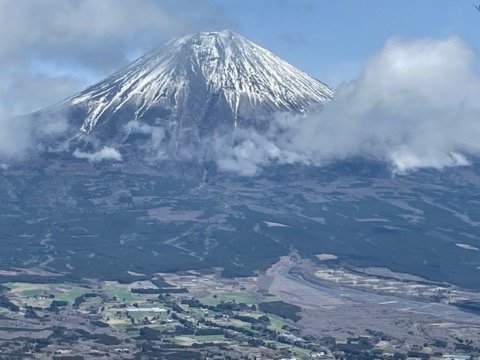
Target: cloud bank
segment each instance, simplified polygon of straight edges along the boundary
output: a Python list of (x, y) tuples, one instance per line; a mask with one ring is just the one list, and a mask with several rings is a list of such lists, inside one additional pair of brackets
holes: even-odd
[(477, 152), (480, 136), (480, 78), (475, 68), (478, 60), (474, 52), (459, 38), (454, 36), (444, 39), (418, 39), (412, 40), (392, 39), (387, 42), (382, 50), (367, 61), (359, 78), (342, 86), (337, 90), (336, 99), (319, 112), (303, 117), (290, 117), (284, 114), (278, 117), (267, 132), (261, 135), (251, 131), (244, 131), (233, 148), (217, 161), (224, 170), (237, 171), (245, 175), (257, 173), (265, 163), (291, 163), (298, 162), (320, 165), (330, 161), (361, 155), (385, 161), (391, 162), (397, 172), (401, 172), (424, 167), (440, 168), (469, 164), (465, 152)]

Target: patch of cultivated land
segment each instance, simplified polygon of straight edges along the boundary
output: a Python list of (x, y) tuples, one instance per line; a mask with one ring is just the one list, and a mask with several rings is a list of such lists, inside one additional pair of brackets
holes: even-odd
[(229, 292), (213, 291), (211, 294), (205, 297), (201, 298), (201, 302), (207, 305), (216, 305), (223, 302), (232, 302), (249, 304), (250, 305), (255, 303), (254, 297), (248, 293), (244, 292)]
[(130, 291), (129, 287), (126, 285), (120, 284), (117, 282), (109, 281), (105, 281), (103, 286), (102, 289), (109, 297), (114, 298), (114, 297), (119, 300), (125, 302), (134, 301), (137, 299)]
[[(450, 286), (430, 283), (418, 278), (391, 272), (386, 269), (348, 269), (331, 265), (332, 256), (320, 256), (315, 264), (294, 255), (283, 257), (266, 272), (256, 277), (225, 279), (216, 272), (205, 274), (194, 271), (178, 273), (160, 273), (150, 280), (140, 280), (127, 285), (112, 281), (88, 281), (89, 287), (72, 284), (35, 284), (19, 282), (3, 283), (9, 290), (3, 290), (4, 301), (0, 311), (0, 345), (16, 351), (23, 351), (23, 345), (16, 348), (12, 340), (37, 339), (46, 346), (37, 348), (35, 358), (47, 358), (55, 352), (67, 348), (73, 351), (68, 355), (97, 356), (111, 354), (119, 348), (128, 349), (129, 353), (122, 353), (122, 358), (130, 358), (138, 348), (137, 344), (146, 342), (159, 349), (180, 350), (172, 345), (204, 351), (218, 343), (243, 356), (284, 356), (309, 357), (312, 349), (321, 350), (327, 354), (353, 338), (362, 337), (367, 341), (369, 351), (376, 348), (380, 351), (406, 353), (413, 348), (422, 351), (425, 343), (431, 351), (454, 352), (457, 344), (480, 347), (480, 316), (463, 312), (449, 303), (457, 301), (480, 299), (477, 294)], [(153, 283), (160, 277), (165, 281), (165, 287), (158, 286)], [(295, 324), (297, 310), (303, 318)], [(141, 289), (147, 293), (136, 293)], [(197, 346), (203, 343), (207, 348)]]
[(48, 307), (52, 300), (65, 301), (72, 305), (77, 297), (89, 291), (89, 288), (81, 287), (75, 285), (63, 284), (37, 284), (14, 282), (16, 283), (7, 283), (3, 285), (11, 289), (13, 301), (19, 302), (20, 304), (24, 303), (26, 305), (40, 307)]
[[(231, 344), (230, 352), (258, 357), (261, 353), (274, 355), (282, 352), (277, 349), (286, 347), (275, 340), (276, 334), (286, 332), (282, 328), (287, 324), (294, 328), (293, 322), (258, 310), (258, 304), (263, 301), (279, 301), (274, 295), (257, 293), (255, 278), (224, 279), (213, 275), (206, 276), (194, 272), (188, 275), (170, 275), (169, 280), (170, 289), (186, 289), (189, 293), (131, 294), (131, 288), (138, 288), (139, 283), (125, 284), (114, 282), (97, 282), (90, 288), (66, 284), (49, 284), (7, 283), (9, 290), (5, 294), (20, 307), (18, 313), (1, 308), (0, 315), (4, 313), (12, 318), (8, 321), (0, 318), (0, 346), (2, 340), (25, 339), (39, 339), (49, 346), (36, 350), (35, 358), (49, 358), (56, 350), (59, 354), (67, 348), (71, 350), (68, 355), (87, 355), (94, 351), (96, 357), (112, 353), (120, 346), (133, 354), (136, 341), (160, 340), (159, 333), (167, 341), (189, 347), (195, 344)], [(264, 324), (265, 329), (272, 332), (269, 348), (262, 347), (263, 340), (259, 343), (249, 344), (249, 339), (266, 337), (257, 331), (264, 330), (252, 330), (252, 323)], [(192, 300), (195, 292), (202, 294), (198, 299), (203, 306), (191, 306), (182, 300)], [(61, 299), (67, 303), (56, 310), (51, 310), (51, 304)], [(35, 317), (26, 317), (30, 308), (35, 308)], [(168, 347), (168, 342), (157, 342), (155, 346)], [(303, 352), (293, 351), (292, 355), (300, 355), (309, 351), (303, 348)], [(193, 334), (184, 334), (179, 329), (189, 329)], [(129, 358), (124, 352), (121, 358)]]

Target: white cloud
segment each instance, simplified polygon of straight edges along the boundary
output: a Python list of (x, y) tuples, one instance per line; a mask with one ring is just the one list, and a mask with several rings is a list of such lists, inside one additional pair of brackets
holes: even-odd
[[(142, 54), (173, 36), (204, 29), (228, 27), (231, 21), (222, 8), (209, 0), (177, 0), (173, 1), (139, 0), (74, 0), (68, 1), (46, 0), (39, 1), (19, 0), (1, 0), (0, 5), (0, 98), (0, 157), (19, 156), (35, 147), (34, 136), (39, 129), (33, 128), (31, 123), (19, 123), (11, 118), (52, 105), (91, 84), (92, 79), (98, 79), (118, 69), (132, 60), (132, 54)], [(50, 123), (50, 130), (64, 126)]]
[(362, 153), (384, 159), (390, 159), (400, 170), (422, 167), (442, 168), (446, 166), (463, 165), (468, 162), (459, 152), (466, 147), (475, 148), (480, 134), (480, 78), (475, 70), (476, 54), (457, 36), (444, 39), (390, 40), (381, 51), (367, 62), (360, 78), (346, 85), (337, 92), (338, 99), (325, 108), (322, 113), (307, 119), (297, 130), (292, 140), (294, 145), (300, 148), (306, 147), (316, 157), (322, 159), (341, 158)]
[(308, 158), (297, 149), (289, 149), (288, 145), (284, 143), (284, 139), (288, 139), (290, 132), (297, 124), (299, 118), (293, 117), (289, 114), (279, 114), (272, 123), (269, 130), (265, 133), (261, 134), (253, 129), (237, 129), (235, 133), (235, 140), (229, 135), (220, 136), (216, 134), (203, 143), (208, 145), (210, 151), (206, 153), (214, 159), (222, 170), (232, 172), (236, 172), (245, 176), (252, 176), (261, 172), (263, 166), (268, 164), (275, 163), (283, 164), (287, 163), (308, 162)]
[[(27, 123), (21, 119), (15, 119), (7, 121), (0, 118), (0, 158), (16, 158), (25, 154), (29, 148), (28, 144), (31, 144), (31, 132)], [(2, 114), (0, 105), (0, 116)]]
[(284, 116), (278, 117), (265, 135), (250, 134), (225, 156), (219, 156), (219, 165), (226, 170), (249, 174), (256, 174), (264, 164), (275, 162), (282, 163), (300, 162), (319, 165), (329, 161), (361, 155), (391, 162), (397, 172), (426, 167), (439, 169), (450, 166), (464, 166), (469, 164), (466, 153), (478, 152), (478, 140), (480, 136), (480, 78), (475, 69), (477, 58), (473, 51), (457, 36), (444, 39), (389, 40), (383, 49), (366, 63), (359, 78), (341, 86), (336, 94), (337, 98), (321, 111), (305, 117), (290, 117), (287, 124)]
[(166, 149), (164, 140), (165, 138), (165, 130), (159, 126), (153, 126), (134, 120), (126, 124), (126, 130), (129, 135), (142, 134), (147, 136), (135, 143), (137, 148), (144, 151), (146, 160), (151, 161), (157, 161), (164, 160), (168, 157), (167, 153), (169, 149)]
[(122, 161), (122, 156), (119, 151), (114, 148), (104, 146), (102, 149), (96, 152), (92, 153), (83, 152), (78, 149), (74, 151), (73, 156), (80, 159), (86, 159), (93, 163), (104, 161)]
[(221, 7), (207, 0), (199, 0), (194, 2), (187, 0), (177, 0), (173, 2), (150, 0), (75, 0), (67, 1), (45, 0), (41, 2), (32, 2), (28, 0), (3, 0), (0, 4), (0, 32), (5, 35), (0, 38), (0, 61), (7, 59), (18, 60), (19, 58), (40, 59), (55, 63), (59, 66), (72, 62), (89, 68), (102, 69), (109, 71), (117, 69), (119, 65), (125, 64), (132, 50), (145, 50), (156, 45), (170, 37), (184, 32), (195, 31), (201, 28), (224, 25), (230, 21)]

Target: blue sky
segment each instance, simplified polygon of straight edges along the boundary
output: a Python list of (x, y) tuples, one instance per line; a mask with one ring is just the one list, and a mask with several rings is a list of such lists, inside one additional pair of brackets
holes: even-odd
[(457, 33), (476, 51), (480, 51), (480, 13), (474, 8), (469, 0), (334, 0), (250, 0), (234, 1), (216, 0), (234, 20), (235, 29), (253, 41), (265, 47), (298, 67), (332, 86), (336, 86), (343, 80), (348, 80), (358, 74), (364, 61), (381, 48), (387, 39), (392, 37), (413, 38), (425, 37), (442, 38)]

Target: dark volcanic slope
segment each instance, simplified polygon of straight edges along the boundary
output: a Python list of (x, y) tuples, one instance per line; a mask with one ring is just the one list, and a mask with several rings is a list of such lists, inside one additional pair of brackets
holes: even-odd
[(348, 266), (383, 266), (396, 271), (415, 274), (434, 281), (447, 282), (480, 290), (478, 243), (480, 175), (467, 168), (449, 170), (440, 176), (436, 171), (425, 171), (401, 178), (392, 178), (386, 169), (374, 164), (345, 163), (321, 169), (297, 168), (271, 168), (263, 178), (245, 179), (233, 177), (218, 177), (208, 184), (197, 180), (192, 173), (190, 179), (165, 176), (163, 168), (158, 171), (127, 165), (90, 165), (82, 161), (72, 162), (50, 161), (27, 168), (19, 165), (1, 173), (0, 181), (0, 198), (2, 251), (0, 256), (3, 268), (38, 266), (78, 276), (125, 280), (128, 271), (150, 274), (157, 272), (198, 268), (223, 267), (225, 276), (250, 275), (256, 270), (262, 270), (293, 249), (298, 250), (301, 255), (315, 259), (315, 254), (326, 253), (338, 256), (338, 263)]

